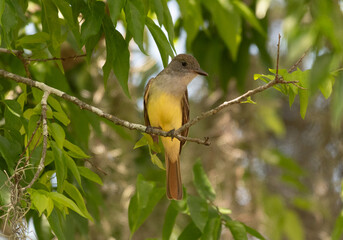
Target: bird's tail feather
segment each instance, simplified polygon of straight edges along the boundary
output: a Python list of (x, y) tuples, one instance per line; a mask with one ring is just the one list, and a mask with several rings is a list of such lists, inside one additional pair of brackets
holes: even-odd
[(171, 160), (166, 153), (165, 157), (166, 163), (166, 175), (167, 181), (166, 179), (167, 185), (167, 196), (169, 199), (180, 200), (182, 199), (183, 192), (182, 191), (182, 185), (180, 169), (180, 163), (179, 158), (175, 161), (171, 161)]

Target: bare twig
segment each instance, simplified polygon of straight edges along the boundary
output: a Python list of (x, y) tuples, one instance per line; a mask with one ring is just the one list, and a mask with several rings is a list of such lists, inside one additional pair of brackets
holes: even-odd
[(23, 191), (31, 187), (35, 182), (38, 178), (41, 172), (44, 168), (44, 164), (47, 150), (48, 132), (47, 119), (47, 100), (50, 93), (49, 91), (44, 91), (43, 97), (42, 97), (41, 101), (42, 111), (41, 109), (42, 117), (42, 124), (43, 138), (43, 142), (42, 155), (39, 163), (38, 168), (33, 178), (29, 184), (25, 187), (22, 188)]
[(37, 122), (36, 127), (31, 136), (24, 150), (20, 156), (19, 158), (22, 158), (28, 148), (32, 141), (41, 123), (41, 119), (40, 118)]
[(80, 54), (82, 55), (78, 55), (66, 57), (55, 57), (43, 59), (38, 59), (26, 58), (26, 61), (31, 62), (33, 61), (40, 62), (53, 61), (58, 60), (65, 61), (71, 59), (75, 59), (79, 58), (84, 57), (87, 55), (85, 54)]
[(279, 77), (278, 73), (279, 69), (279, 58), (280, 42), (281, 36), (279, 33), (278, 37), (277, 50), (277, 57), (276, 62), (277, 60), (276, 67), (276, 72), (275, 81), (277, 82), (279, 81)]
[(288, 71), (288, 73), (293, 73), (291, 72), (295, 71), (298, 66), (302, 61), (305, 56), (307, 55), (308, 51), (304, 52), (303, 54), (298, 60)]

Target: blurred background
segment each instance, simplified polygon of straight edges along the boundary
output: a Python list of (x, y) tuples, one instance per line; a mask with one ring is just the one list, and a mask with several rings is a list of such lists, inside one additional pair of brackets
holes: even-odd
[[(232, 210), (230, 216), (256, 229), (268, 239), (301, 239), (322, 240), (331, 239), (336, 221), (342, 212), (343, 142), (342, 124), (343, 102), (343, 78), (337, 79), (330, 97), (323, 95), (320, 91), (310, 93), (310, 100), (305, 119), (301, 119), (298, 97), (290, 108), (288, 98), (273, 88), (251, 97), (258, 104), (243, 104), (235, 105), (192, 126), (188, 136), (200, 138), (210, 137), (210, 147), (187, 142), (181, 154), (181, 169), (184, 185), (189, 193), (194, 193), (192, 169), (196, 161), (200, 160), (217, 194), (214, 204)], [(234, 1), (169, 0), (168, 5), (175, 28), (175, 47), (177, 53), (190, 53), (197, 58), (202, 69), (209, 73), (208, 78), (198, 77), (189, 85), (190, 114), (191, 118), (264, 83), (259, 80), (254, 81), (254, 73), (269, 74), (268, 70), (276, 67), (277, 34), (281, 34), (280, 58), (280, 69), (289, 69), (306, 52), (304, 59), (298, 67), (303, 70), (314, 68), (309, 75), (314, 76), (322, 74), (317, 83), (331, 77), (331, 72), (342, 67), (343, 51), (343, 0), (248, 0), (244, 1), (258, 21), (257, 25), (248, 13), (231, 9)], [(78, 229), (80, 237), (89, 234), (89, 239), (129, 239), (128, 210), (129, 201), (134, 193), (137, 175), (141, 174), (147, 179), (165, 186), (165, 172), (151, 163), (147, 146), (133, 150), (134, 144), (143, 136), (137, 131), (131, 131), (114, 125), (68, 103), (62, 102), (68, 109), (71, 122), (68, 127), (69, 133), (83, 149), (90, 149), (88, 153), (93, 157), (85, 164), (100, 175), (104, 183), (102, 187), (87, 181), (87, 208), (98, 222), (88, 224), (88, 229), (84, 229), (87, 221), (73, 212), (69, 213), (80, 222), (70, 222), (70, 226)], [(101, 38), (88, 63), (83, 57), (62, 62), (66, 77), (56, 69), (53, 62), (33, 63), (30, 68), (35, 79), (45, 79), (46, 83), (65, 91), (122, 119), (143, 124), (143, 95), (146, 82), (164, 68), (158, 49), (149, 32), (144, 31), (144, 44), (147, 54), (143, 54), (133, 40), (129, 42), (130, 58), (129, 90), (131, 98), (126, 96), (112, 72), (104, 88), (102, 68), (106, 60), (105, 38)], [(164, 217), (169, 201), (165, 196), (147, 220), (133, 236), (135, 240), (157, 238), (161, 236)], [(178, 216), (172, 238), (176, 238), (188, 223), (187, 216)], [(61, 57), (77, 55), (72, 40), (62, 46)], [(126, 24), (119, 18), (116, 28), (125, 36)], [(28, 8), (34, 17), (38, 3), (31, 1)], [(232, 239), (231, 232), (223, 228), (221, 239)], [(21, 63), (13, 56), (1, 56), (3, 61)], [(33, 23), (25, 28), (27, 34), (35, 32)]]
[[(318, 91), (311, 96), (305, 119), (300, 116), (298, 98), (290, 108), (287, 97), (272, 88), (252, 98), (257, 104), (245, 104), (235, 105), (194, 125), (190, 130), (189, 137), (209, 137), (211, 142), (209, 147), (188, 142), (182, 152), (181, 159), (183, 183), (190, 192), (194, 191), (191, 170), (196, 160), (200, 159), (217, 194), (215, 202), (218, 206), (231, 209), (231, 216), (258, 230), (269, 239), (331, 239), (333, 228), (342, 208), (343, 147), (342, 122), (336, 113), (342, 106), (342, 95), (338, 96), (339, 104), (333, 105), (334, 93), (328, 100)], [(343, 1), (304, 1), (260, 0), (246, 2), (261, 22), (266, 33), (264, 37), (246, 22), (242, 22), (242, 37), (235, 63), (212, 21), (212, 15), (201, 4), (197, 5), (199, 15), (192, 15), (194, 21), (203, 21), (200, 29), (189, 41), (190, 30), (184, 28), (190, 13), (180, 11), (179, 5), (187, 4), (187, 1), (169, 1), (168, 5), (176, 28), (177, 39), (175, 43), (177, 53), (191, 53), (198, 59), (202, 68), (210, 74), (207, 78), (197, 78), (189, 85), (191, 118), (241, 94), (245, 91), (261, 85), (261, 81), (254, 81), (253, 74), (258, 73), (268, 73), (268, 68), (275, 68), (277, 37), (281, 33), (280, 68), (288, 69), (306, 52), (305, 57), (299, 67), (303, 70), (310, 69), (317, 57), (327, 53), (342, 56), (342, 23)], [(134, 142), (142, 136), (138, 133), (101, 123), (102, 136), (91, 130), (90, 146), (94, 157), (93, 162), (108, 174), (102, 176), (105, 185), (99, 191), (103, 197), (103, 208), (98, 209), (101, 215), (101, 224), (91, 226), (92, 239), (103, 239), (112, 236), (116, 239), (127, 239), (129, 235), (127, 212), (129, 200), (135, 190), (135, 180), (139, 172), (148, 179), (164, 183), (165, 173), (151, 163), (147, 149), (141, 148), (133, 151)], [(145, 84), (163, 68), (157, 48), (150, 35), (146, 33), (147, 56), (141, 53), (135, 43), (131, 42), (131, 65), (129, 87), (132, 98), (128, 99), (112, 77), (108, 82), (108, 86), (104, 90), (101, 72), (101, 68), (105, 60), (104, 46), (97, 49), (90, 65), (81, 63), (67, 71), (68, 82), (75, 82), (75, 89), (81, 96), (110, 113), (133, 122), (143, 123), (142, 100)], [(138, 232), (134, 235), (133, 239), (146, 239), (160, 236), (168, 200), (164, 198)], [(176, 223), (175, 237), (183, 229), (187, 221), (180, 216)], [(231, 239), (231, 234), (225, 229), (221, 239)], [(83, 77), (81, 72), (91, 72)]]

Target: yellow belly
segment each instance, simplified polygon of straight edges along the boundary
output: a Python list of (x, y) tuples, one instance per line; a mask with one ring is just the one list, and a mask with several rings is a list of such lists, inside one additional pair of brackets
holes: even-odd
[[(182, 127), (182, 118), (181, 99), (168, 94), (162, 93), (163, 94), (158, 93), (149, 97), (149, 101), (147, 105), (147, 109), (150, 123), (152, 127), (159, 127), (163, 129), (161, 130), (168, 131)], [(180, 148), (180, 141), (177, 139), (172, 139), (168, 137), (161, 137), (162, 142), (164, 146), (166, 154), (169, 156), (170, 161), (174, 162), (178, 160), (179, 156)]]
[(165, 131), (169, 131), (181, 127), (182, 123), (181, 99), (168, 94), (159, 94), (153, 95), (149, 98), (148, 107), (147, 105), (148, 114), (151, 126), (156, 127), (161, 127)]

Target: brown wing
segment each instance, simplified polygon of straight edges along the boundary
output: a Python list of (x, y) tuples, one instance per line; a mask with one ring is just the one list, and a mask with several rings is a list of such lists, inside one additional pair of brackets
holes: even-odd
[[(144, 97), (144, 117), (145, 125), (147, 126), (151, 126), (148, 114), (147, 105), (148, 100), (149, 96), (149, 92), (151, 84), (154, 79), (153, 77), (152, 80), (151, 78), (145, 88)], [(158, 136), (154, 135), (151, 135), (153, 139), (153, 141), (158, 143)]]
[[(188, 91), (186, 90), (181, 101), (182, 115), (182, 125), (183, 125), (189, 121), (189, 106), (188, 95)], [(188, 128), (181, 132), (182, 137), (183, 136), (187, 136), (188, 134), (189, 129)], [(181, 153), (182, 147), (185, 143), (185, 141), (181, 141), (180, 149), (180, 153)]]
[(149, 96), (149, 92), (151, 84), (154, 78), (152, 78), (152, 80), (151, 78), (145, 88), (144, 97), (144, 116), (145, 124), (146, 126), (150, 126), (149, 116), (148, 115), (147, 108), (147, 104)]

